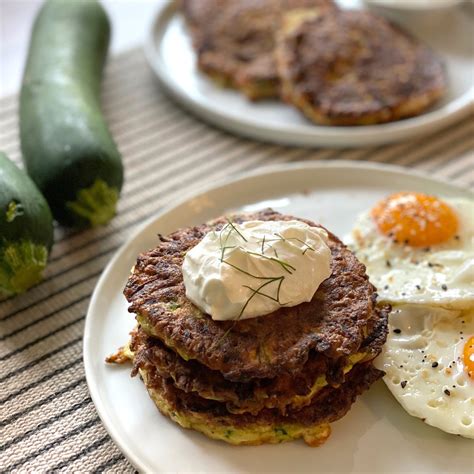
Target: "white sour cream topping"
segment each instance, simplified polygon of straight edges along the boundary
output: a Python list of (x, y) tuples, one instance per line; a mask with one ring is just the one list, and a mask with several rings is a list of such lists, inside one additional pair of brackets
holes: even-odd
[(242, 224), (228, 223), (219, 231), (211, 231), (193, 248), (186, 254), (182, 268), (187, 298), (215, 320), (247, 319), (268, 314), (283, 306), (292, 307), (310, 301), (320, 285), (331, 273), (331, 253), (327, 244), (328, 238), (326, 231), (320, 228), (312, 227), (300, 221), (249, 221)]

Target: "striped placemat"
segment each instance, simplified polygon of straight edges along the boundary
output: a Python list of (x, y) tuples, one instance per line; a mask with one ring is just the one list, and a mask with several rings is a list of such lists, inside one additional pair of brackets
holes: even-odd
[[(343, 159), (388, 162), (423, 170), (463, 186), (474, 186), (474, 122), (466, 120), (432, 136), (393, 146), (345, 150), (313, 150), (272, 145), (239, 138), (207, 126), (176, 106), (160, 92), (140, 50), (131, 50), (111, 60), (107, 68), (103, 98), (104, 110), (125, 161), (126, 181), (117, 216), (108, 227), (80, 232), (56, 230), (56, 241), (44, 281), (26, 294), (0, 303), (0, 471), (38, 471), (127, 472), (133, 470), (103, 428), (88, 393), (82, 362), (82, 333), (89, 298), (102, 269), (135, 227), (181, 193), (218, 179), (270, 164), (300, 160), (316, 160)], [(0, 100), (0, 149), (20, 163), (18, 135), (17, 95)]]

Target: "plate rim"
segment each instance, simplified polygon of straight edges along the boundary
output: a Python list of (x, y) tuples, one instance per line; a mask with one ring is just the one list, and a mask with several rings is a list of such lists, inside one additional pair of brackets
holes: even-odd
[(361, 162), (346, 160), (328, 160), (324, 161), (309, 162), (301, 161), (261, 167), (253, 171), (240, 173), (230, 178), (223, 178), (214, 183), (200, 186), (193, 191), (176, 198), (161, 208), (141, 224), (117, 250), (104, 268), (93, 290), (86, 314), (83, 338), (83, 359), (85, 376), (88, 390), (96, 411), (105, 429), (117, 447), (130, 463), (141, 472), (147, 472), (147, 466), (143, 464), (138, 456), (123, 442), (114, 423), (110, 420), (107, 412), (104, 408), (96, 384), (93, 379), (94, 371), (89, 341), (91, 337), (92, 314), (103, 287), (112, 268), (118, 260), (122, 257), (130, 243), (136, 239), (150, 224), (190, 200), (207, 193), (251, 178), (259, 177), (278, 172), (326, 169), (361, 169), (369, 171), (383, 171), (409, 177), (415, 176), (421, 179), (429, 181), (434, 184), (441, 185), (474, 197), (474, 192), (450, 182), (446, 179), (431, 176), (419, 170), (413, 170), (400, 166), (383, 163)]
[(249, 138), (281, 144), (309, 147), (326, 147), (333, 148), (373, 146), (397, 142), (401, 140), (419, 137), (440, 130), (469, 115), (470, 109), (474, 103), (474, 85), (463, 94), (450, 101), (439, 108), (414, 117), (388, 123), (353, 127), (325, 126), (307, 123), (312, 126), (302, 130), (297, 126), (274, 127), (242, 120), (228, 115), (210, 106), (204, 105), (182, 90), (173, 79), (167, 69), (159, 50), (163, 35), (167, 25), (178, 11), (177, 3), (171, 0), (166, 0), (158, 8), (149, 26), (143, 47), (146, 59), (157, 80), (166, 92), (183, 107), (201, 119), (220, 129)]
[(416, 5), (417, 4), (410, 5), (410, 3), (405, 1), (401, 5), (385, 3), (384, 1), (374, 0), (362, 0), (367, 4), (371, 4), (378, 7), (390, 9), (396, 9), (410, 11), (426, 11), (433, 10), (431, 11), (441, 10), (458, 7), (464, 0), (443, 0), (442, 4), (426, 5), (428, 4)]

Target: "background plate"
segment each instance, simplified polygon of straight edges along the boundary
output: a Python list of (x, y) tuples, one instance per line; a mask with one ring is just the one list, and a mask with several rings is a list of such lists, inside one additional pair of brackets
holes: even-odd
[(231, 210), (243, 209), (251, 211), (270, 206), (279, 211), (319, 221), (341, 237), (349, 231), (357, 214), (388, 193), (403, 190), (423, 191), (444, 196), (473, 197), (468, 191), (390, 166), (329, 162), (280, 166), (219, 185), (167, 208), (145, 224), (118, 252), (104, 271), (94, 292), (86, 320), (84, 340), (84, 359), (86, 375), (91, 395), (102, 421), (116, 443), (133, 464), (142, 471), (151, 472), (344, 472), (377, 473), (424, 472), (473, 472), (472, 441), (443, 433), (406, 414), (381, 381), (359, 399), (347, 416), (332, 425), (333, 433), (326, 444), (319, 448), (309, 448), (302, 442), (254, 447), (234, 447), (208, 439), (198, 433), (183, 429), (159, 414), (139, 379), (130, 379), (130, 366), (109, 366), (104, 363), (104, 358), (126, 342), (129, 330), (134, 326), (134, 317), (127, 312), (127, 305), (122, 293), (129, 271), (139, 253), (157, 245), (157, 232), (166, 234), (178, 228), (201, 223)]
[[(448, 125), (468, 114), (474, 97), (474, 43), (472, 39), (474, 19), (462, 10), (455, 8), (443, 11), (425, 12), (390, 12), (389, 16), (436, 50), (446, 62), (449, 81), (449, 89), (446, 97), (429, 111), (421, 116), (386, 124), (356, 127), (318, 126), (307, 121), (296, 109), (277, 101), (250, 102), (236, 91), (220, 88), (196, 69), (196, 58), (182, 17), (177, 11), (177, 2), (163, 5), (151, 27), (145, 47), (146, 57), (164, 89), (190, 110), (211, 123), (235, 133), (262, 140), (292, 145), (337, 147), (374, 145), (392, 142), (432, 132)], [(338, 2), (348, 6), (359, 6), (357, 0), (345, 0)]]

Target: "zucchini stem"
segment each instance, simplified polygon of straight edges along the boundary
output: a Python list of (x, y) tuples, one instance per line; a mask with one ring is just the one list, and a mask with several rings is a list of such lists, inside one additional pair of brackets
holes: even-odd
[(106, 224), (113, 218), (116, 213), (116, 207), (119, 196), (119, 193), (117, 189), (109, 186), (106, 182), (100, 179), (97, 179), (91, 187), (80, 190), (75, 201), (68, 201), (65, 206), (79, 217), (87, 221), (91, 227), (95, 227)]
[(9, 296), (24, 292), (32, 286), (41, 281), (43, 271), (46, 266), (48, 257), (48, 251), (45, 245), (37, 244), (26, 240), (19, 242), (8, 242), (4, 241), (0, 246), (0, 296)]
[(11, 201), (8, 206), (6, 213), (6, 222), (9, 223), (13, 222), (17, 217), (24, 215), (24, 212), (22, 204), (15, 201)]

